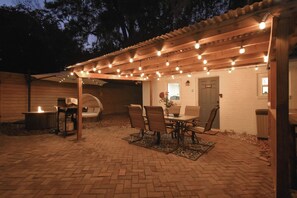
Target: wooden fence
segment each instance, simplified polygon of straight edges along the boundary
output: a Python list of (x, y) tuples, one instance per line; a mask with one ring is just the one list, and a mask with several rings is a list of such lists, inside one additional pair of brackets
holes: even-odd
[[(25, 119), (22, 113), (28, 111), (28, 88), (25, 76), (24, 74), (20, 74), (4, 72), (0, 72), (0, 122), (12, 122)], [(141, 85), (114, 83), (108, 83), (101, 87), (93, 85), (84, 85), (83, 89), (83, 93), (89, 93), (99, 98), (102, 103), (104, 108), (103, 115), (110, 114), (123, 113), (127, 112), (127, 105), (131, 103), (137, 103), (141, 104), (142, 100), (142, 89)], [(37, 106), (41, 106), (43, 110), (48, 111), (55, 110), (58, 98), (72, 97), (77, 98), (77, 85), (70, 83), (59, 83), (42, 80), (34, 80), (31, 84), (31, 111), (37, 111)]]

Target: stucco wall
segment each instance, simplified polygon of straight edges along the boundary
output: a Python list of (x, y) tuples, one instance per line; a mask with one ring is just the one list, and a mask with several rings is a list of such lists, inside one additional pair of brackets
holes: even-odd
[[(260, 109), (267, 108), (267, 97), (258, 97), (257, 92), (257, 75), (261, 73), (267, 73), (266, 68), (260, 67), (258, 71), (253, 68), (247, 68), (237, 69), (230, 74), (225, 70), (215, 71), (211, 71), (210, 75), (206, 75), (206, 72), (201, 72), (193, 74), (189, 79), (186, 74), (175, 76), (175, 80), (165, 77), (160, 79), (159, 81), (155, 80), (153, 82), (153, 105), (163, 105), (159, 102), (159, 98), (158, 96), (161, 91), (166, 91), (168, 82), (171, 81), (181, 82), (181, 98), (180, 105), (182, 106), (181, 113), (183, 113), (186, 105), (198, 105), (198, 79), (201, 78), (219, 76), (220, 92), (223, 96), (220, 100), (220, 128), (222, 131), (226, 130), (230, 131), (233, 130), (240, 133), (245, 132), (251, 134), (256, 134), (257, 130), (256, 125), (256, 119), (255, 110)], [(143, 92), (147, 92), (146, 89), (150, 86), (143, 86)], [(147, 104), (147, 98), (143, 97), (144, 100), (143, 105)], [(188, 79), (190, 82), (190, 86), (186, 86), (185, 84)]]

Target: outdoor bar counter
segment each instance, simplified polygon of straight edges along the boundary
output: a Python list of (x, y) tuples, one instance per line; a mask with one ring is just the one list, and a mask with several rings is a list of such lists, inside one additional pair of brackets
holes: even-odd
[(26, 129), (29, 130), (40, 130), (47, 129), (56, 128), (57, 120), (57, 112), (55, 111), (47, 111), (41, 112), (33, 111), (31, 112), (26, 112), (22, 113), (25, 115), (25, 121)]

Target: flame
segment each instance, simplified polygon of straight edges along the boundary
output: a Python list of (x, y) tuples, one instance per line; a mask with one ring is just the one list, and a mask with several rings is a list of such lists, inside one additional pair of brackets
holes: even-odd
[(37, 109), (38, 113), (44, 112), (44, 110), (42, 110), (41, 106), (38, 106), (38, 111)]

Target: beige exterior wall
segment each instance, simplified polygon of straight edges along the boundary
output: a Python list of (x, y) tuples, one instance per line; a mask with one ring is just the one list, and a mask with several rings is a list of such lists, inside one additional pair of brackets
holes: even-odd
[[(159, 81), (155, 80), (153, 82), (153, 105), (162, 105), (159, 101), (159, 92), (167, 90), (167, 83), (173, 81), (180, 82), (181, 88), (181, 99), (179, 103), (182, 106), (181, 111), (182, 114), (186, 105), (198, 105), (198, 79), (201, 78), (219, 76), (220, 92), (223, 96), (220, 100), (220, 129), (222, 130), (233, 131), (241, 133), (245, 132), (249, 134), (257, 134), (255, 109), (267, 109), (267, 97), (258, 97), (257, 78), (258, 74), (267, 74), (267, 71), (265, 67), (259, 67), (258, 72), (253, 68), (247, 68), (237, 69), (230, 74), (225, 70), (215, 71), (211, 71), (210, 75), (206, 75), (206, 72), (193, 73), (191, 79), (185, 74), (175, 76), (175, 80), (165, 77), (160, 79)], [(190, 86), (186, 86), (185, 84), (188, 79), (190, 82)], [(144, 92), (146, 92), (146, 86), (143, 86)]]

